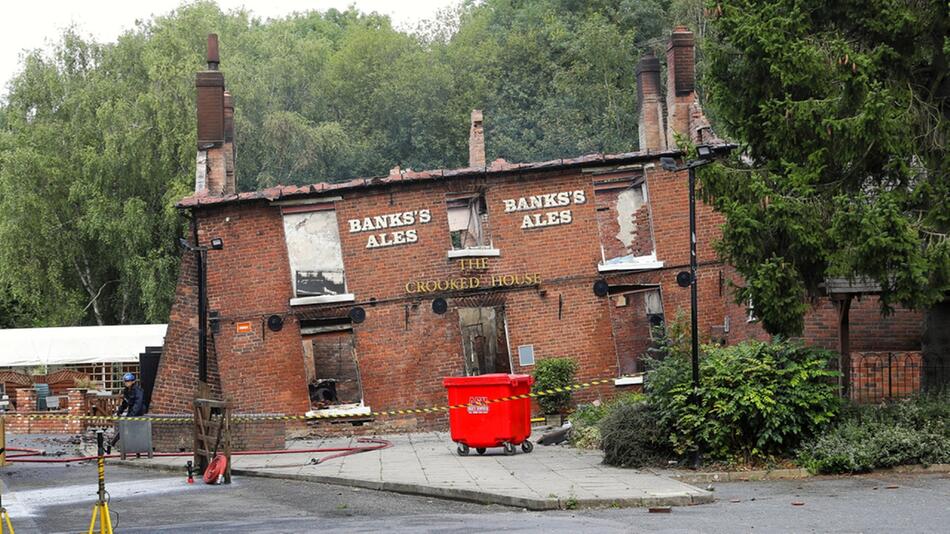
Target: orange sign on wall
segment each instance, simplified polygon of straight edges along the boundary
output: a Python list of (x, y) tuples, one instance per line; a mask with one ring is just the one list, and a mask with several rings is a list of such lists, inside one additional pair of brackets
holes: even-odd
[(236, 325), (236, 333), (248, 333), (252, 331), (252, 322), (237, 322)]

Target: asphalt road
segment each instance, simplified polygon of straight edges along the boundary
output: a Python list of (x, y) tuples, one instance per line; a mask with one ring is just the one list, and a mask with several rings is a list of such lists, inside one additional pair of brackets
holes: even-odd
[[(675, 508), (669, 514), (652, 514), (643, 509), (606, 509), (551, 512), (537, 512), (303, 482), (237, 477), (231, 486), (187, 485), (183, 475), (107, 465), (106, 476), (116, 532), (288, 533), (293, 532), (548, 532), (592, 533), (609, 532), (950, 532), (950, 475), (868, 476), (755, 483), (729, 483), (715, 486), (716, 504)], [(89, 464), (71, 466), (18, 464), (0, 470), (0, 479), (4, 484), (3, 504), (8, 507), (18, 534), (84, 531), (88, 526), (97, 486), (95, 465)]]

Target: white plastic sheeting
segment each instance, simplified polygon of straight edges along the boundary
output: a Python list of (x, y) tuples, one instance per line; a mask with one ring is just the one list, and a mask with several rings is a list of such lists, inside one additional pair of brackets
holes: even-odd
[(147, 347), (163, 347), (167, 324), (162, 324), (136, 325), (0, 329), (0, 367), (103, 363), (137, 362), (139, 354)]

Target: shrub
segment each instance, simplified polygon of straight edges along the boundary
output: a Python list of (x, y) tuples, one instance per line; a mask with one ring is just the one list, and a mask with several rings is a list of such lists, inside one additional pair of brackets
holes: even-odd
[(747, 341), (730, 347), (704, 346), (704, 354), (700, 362), (701, 387), (693, 394), (690, 357), (682, 342), (660, 343), (666, 358), (648, 360), (647, 392), (660, 424), (670, 429), (670, 443), (679, 455), (700, 448), (713, 459), (723, 461), (748, 461), (789, 454), (833, 419), (840, 405), (833, 379), (838, 374), (828, 369), (831, 352), (806, 347), (801, 343), (786, 341), (771, 342)]
[(615, 466), (637, 468), (648, 466), (663, 466), (674, 455), (666, 427), (660, 424), (657, 415), (648, 403), (644, 402), (619, 403), (611, 409), (600, 423), (601, 447), (604, 453), (604, 463)]
[[(546, 390), (572, 385), (577, 368), (576, 362), (569, 358), (550, 358), (536, 362), (535, 366), (533, 391), (537, 393)], [(554, 414), (563, 413), (570, 406), (571, 391), (538, 397), (538, 403), (544, 414)]]
[(899, 465), (916, 464), (950, 463), (950, 396), (940, 395), (913, 398), (877, 406), (853, 406), (843, 412), (837, 424), (826, 432), (804, 445), (798, 453), (798, 463), (816, 473), (854, 473)]
[(600, 402), (580, 405), (570, 416), (570, 421), (572, 425), (571, 436), (571, 444), (578, 448), (596, 449), (600, 448), (601, 437), (599, 425), (606, 416), (620, 405), (642, 402), (646, 399), (641, 393), (628, 393), (616, 397), (605, 403)]

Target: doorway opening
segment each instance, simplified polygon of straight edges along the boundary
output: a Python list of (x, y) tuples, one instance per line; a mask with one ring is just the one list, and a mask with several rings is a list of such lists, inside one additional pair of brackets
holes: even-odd
[(509, 354), (504, 306), (492, 306), (490, 307), (462, 307), (458, 309), (463, 349), (465, 374), (470, 376), (493, 373), (510, 373), (512, 368)]
[(303, 348), (309, 395), (312, 409), (359, 407), (363, 400), (363, 394), (355, 346), (355, 338), (349, 318), (301, 321), (301, 332), (303, 336)]

